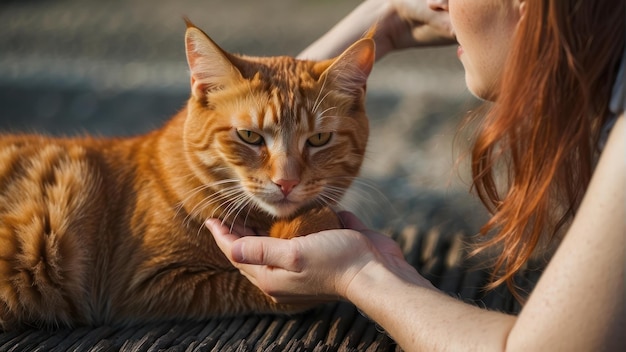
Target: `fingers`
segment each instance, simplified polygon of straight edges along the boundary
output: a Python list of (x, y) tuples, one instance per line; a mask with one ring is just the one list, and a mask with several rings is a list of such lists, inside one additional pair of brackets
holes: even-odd
[(360, 232), (364, 231), (369, 228), (361, 222), (354, 214), (348, 211), (342, 211), (337, 213), (339, 217), (341, 222), (345, 228), (355, 230)]
[(236, 224), (229, 225), (227, 225), (232, 227), (232, 232), (241, 236), (255, 236), (261, 234), (259, 233), (258, 233), (253, 229), (249, 227), (243, 227), (245, 226), (238, 224), (240, 223), (234, 223)]
[(372, 235), (377, 236), (378, 233), (370, 229), (364, 224), (352, 213), (348, 211), (342, 211), (338, 213), (340, 220), (346, 229), (354, 230), (360, 233), (364, 236), (371, 239)]
[(427, 3), (430, 9), (434, 11), (448, 11), (448, 1), (446, 0), (428, 0)]
[(208, 219), (205, 224), (212, 234), (217, 244), (220, 249), (231, 261), (236, 260), (232, 255), (232, 249), (233, 243), (238, 239), (242, 237), (238, 235), (231, 233), (229, 228), (222, 223), (219, 219)]
[(422, 0), (418, 1), (412, 0), (393, 0), (391, 1), (400, 17), (408, 23), (410, 23), (410, 29), (412, 40), (405, 42), (404, 47), (417, 46), (451, 44), (455, 42), (455, 38), (447, 9), (447, 0)]
[[(246, 264), (262, 265), (280, 268), (290, 271), (297, 272), (302, 271), (302, 263), (301, 252), (296, 241), (260, 236), (241, 236), (236, 233), (231, 233), (229, 228), (216, 219), (210, 219), (206, 221), (206, 225), (213, 235), (219, 247), (233, 263)], [(247, 231), (242, 227), (235, 225), (232, 230), (243, 231)]]
[(296, 241), (269, 237), (246, 237), (237, 241), (233, 244), (232, 253), (240, 257), (239, 263), (263, 265), (280, 268), (294, 272), (298, 272), (302, 270), (302, 259), (300, 251)]

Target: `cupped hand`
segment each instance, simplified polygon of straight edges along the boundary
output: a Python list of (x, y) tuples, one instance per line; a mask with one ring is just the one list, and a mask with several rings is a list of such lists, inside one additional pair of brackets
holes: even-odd
[(369, 263), (376, 262), (395, 267), (412, 268), (404, 261), (401, 250), (395, 242), (386, 236), (367, 229), (353, 214), (342, 211), (339, 215), (346, 229), (329, 230), (290, 239), (281, 239), (255, 235), (253, 231), (235, 225), (232, 230), (216, 219), (211, 219), (206, 222), (219, 247), (234, 266), (255, 285), (278, 303), (305, 303), (320, 302), (345, 298), (348, 287), (357, 274)]

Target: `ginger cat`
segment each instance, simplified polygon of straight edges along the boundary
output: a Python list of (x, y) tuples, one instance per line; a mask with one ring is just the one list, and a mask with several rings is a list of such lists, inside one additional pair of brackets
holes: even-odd
[(185, 39), (191, 81), (191, 95), (185, 107), (160, 129), (133, 138), (54, 138), (38, 135), (0, 135), (0, 328), (8, 330), (24, 326), (63, 326), (134, 323), (158, 320), (198, 319), (239, 314), (295, 311), (303, 308), (275, 304), (230, 265), (203, 224), (208, 217), (219, 217), (227, 223), (236, 222), (286, 238), (341, 226), (332, 210), (358, 173), (363, 159), (368, 135), (368, 122), (364, 107), (366, 81), (374, 61), (374, 42), (368, 38), (361, 39), (335, 59), (319, 62), (297, 60), (290, 57), (249, 57), (230, 54), (218, 47), (206, 34), (188, 22)]

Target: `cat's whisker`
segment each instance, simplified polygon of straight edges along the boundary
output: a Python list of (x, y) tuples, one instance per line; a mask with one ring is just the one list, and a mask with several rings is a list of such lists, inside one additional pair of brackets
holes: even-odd
[(327, 196), (324, 194), (319, 194), (314, 200), (314, 202), (318, 204), (322, 207), (329, 206), (327, 207), (332, 207), (334, 202), (331, 198), (330, 202), (328, 199), (327, 201)]
[(376, 185), (376, 184), (371, 181), (360, 178), (352, 178), (353, 184), (353, 185), (357, 186), (354, 188), (363, 187), (364, 187), (372, 191), (379, 197), (385, 200), (385, 202), (389, 205), (391, 205), (391, 203), (387, 197)]
[[(248, 214), (250, 210), (249, 204), (253, 201), (252, 197), (246, 194), (241, 194), (236, 200), (231, 208), (228, 212), (224, 217), (225, 222), (232, 214), (232, 220), (229, 221), (231, 225), (230, 228), (230, 232), (233, 232), (233, 227), (237, 220), (241, 211), (247, 207), (249, 207)], [(244, 227), (245, 229), (245, 222)]]
[(330, 115), (325, 115), (325, 113), (329, 111), (337, 108), (336, 106), (332, 106), (322, 111), (319, 115), (319, 119), (321, 120), (325, 118), (332, 116)]
[(234, 222), (235, 218), (237, 217), (235, 212), (239, 209), (240, 205), (246, 200), (246, 195), (242, 193), (240, 193), (230, 199), (229, 203), (224, 211), (224, 219), (230, 219), (233, 214), (235, 214), (235, 215), (232, 219), (231, 223)]
[[(337, 202), (340, 202), (343, 197), (347, 192), (346, 187), (342, 185), (343, 186), (339, 186), (331, 184), (328, 184), (324, 186), (324, 190), (320, 193), (331, 195), (334, 197)], [(353, 181), (355, 180), (351, 180), (349, 181)]]
[(221, 208), (224, 209), (224, 205), (222, 201), (232, 201), (232, 197), (237, 195), (239, 193), (243, 193), (242, 189), (239, 188), (235, 190), (231, 190), (228, 194), (224, 194), (214, 198), (211, 203), (215, 203), (220, 202), (223, 204), (221, 204), (213, 209), (213, 211), (209, 217), (211, 218), (215, 217), (215, 213)]
[(230, 197), (228, 205), (225, 208), (224, 213), (223, 215), (224, 219), (228, 219), (238, 208), (241, 203), (242, 200), (245, 200), (245, 194), (243, 193), (239, 193), (234, 196)]
[(329, 206), (335, 204), (336, 206), (340, 200), (338, 196), (333, 194), (330, 192), (319, 193), (319, 197), (324, 200), (325, 204)]
[(215, 214), (218, 210), (219, 208), (217, 207), (216, 206), (208, 217), (209, 218), (215, 218)]
[[(231, 198), (232, 195), (235, 195), (233, 199), (233, 203), (231, 203), (227, 206), (226, 211), (227, 209), (227, 213), (222, 219), (222, 225), (225, 222), (230, 214), (229, 208), (233, 207), (233, 204), (240, 203), (242, 197), (245, 198), (246, 194), (240, 189), (232, 190), (233, 191), (238, 191), (224, 198)], [(199, 213), (203, 212), (206, 207), (207, 207), (213, 203), (215, 202), (213, 201), (209, 203), (205, 203), (205, 204), (202, 209), (200, 209)], [(211, 215), (212, 218), (214, 214), (217, 209), (217, 207), (216, 207)], [(198, 236), (200, 232), (202, 228), (202, 227), (198, 230)], [(232, 233), (232, 226), (230, 230)], [(236, 209), (237, 205), (235, 205)], [(236, 194), (239, 193), (238, 195)]]
[(312, 113), (316, 114), (317, 108), (320, 106), (317, 104), (321, 104), (320, 97), (322, 93), (324, 90), (328, 77), (328, 75), (325, 75), (324, 77), (324, 81), (323, 81), (319, 91), (316, 97), (314, 104), (313, 103)]
[[(320, 114), (320, 115), (318, 118), (321, 120), (330, 118), (331, 119), (349, 118), (349, 116), (341, 115), (336, 115), (324, 114)], [(338, 107), (334, 107), (332, 108), (336, 108)]]
[[(241, 188), (238, 184), (237, 186), (232, 186), (226, 189), (220, 190), (221, 191), (214, 194), (203, 201), (200, 209), (194, 215), (196, 216), (202, 213), (208, 207), (213, 204), (219, 203), (225, 200), (229, 200), (229, 203), (226, 207), (225, 211), (227, 215), (223, 215), (222, 222), (224, 222), (228, 217), (233, 209), (237, 207), (240, 199), (246, 197), (245, 191), (244, 193)], [(219, 207), (215, 207), (210, 217), (213, 217), (215, 213)], [(223, 207), (223, 204), (220, 205)]]
[(199, 237), (201, 232), (204, 227), (204, 225), (202, 222), (198, 227), (197, 234), (196, 232), (196, 237)]
[(225, 179), (223, 180), (218, 181), (208, 184), (202, 184), (198, 186), (187, 192), (183, 195), (184, 199), (179, 202), (179, 204), (183, 205), (191, 198), (200, 192), (207, 189), (211, 188), (215, 186), (218, 186), (229, 183), (236, 183), (240, 181), (237, 179)]
[(197, 209), (201, 210), (205, 208), (212, 203), (215, 197), (219, 197), (219, 194), (225, 190), (223, 189), (215, 193), (214, 193), (203, 199), (192, 208), (188, 213), (184, 220), (184, 224), (188, 225), (191, 218), (197, 215)]
[(176, 211), (173, 218), (177, 217), (180, 211), (188, 200), (189, 199), (197, 194), (202, 191), (208, 188), (208, 185), (203, 184), (185, 193), (185, 198), (179, 202), (176, 208)]
[[(200, 202), (194, 206), (185, 218), (185, 223), (188, 224), (192, 217), (195, 217), (207, 207), (214, 203), (219, 202), (224, 199), (228, 199), (233, 195), (235, 195), (240, 192), (240, 185), (236, 184), (236, 185), (221, 189), (207, 197)], [(197, 208), (200, 211), (196, 211)]]
[[(238, 205), (239, 209), (235, 215), (234, 214), (233, 220), (231, 224), (230, 232), (232, 232), (233, 227), (237, 219), (237, 218), (243, 209), (245, 209), (252, 200), (252, 197), (248, 196), (244, 194), (246, 196), (240, 203), (240, 205)], [(245, 227), (245, 221), (244, 223), (244, 229)]]
[[(366, 213), (377, 213), (384, 209), (393, 209), (390, 211), (394, 212), (394, 207), (385, 194), (381, 192), (379, 188), (371, 181), (355, 177), (337, 177), (334, 179), (350, 179), (353, 183), (353, 187), (350, 188), (342, 198), (341, 203), (346, 209), (359, 210)], [(330, 185), (327, 185), (329, 191), (336, 189), (336, 191), (344, 191), (344, 188)], [(371, 218), (371, 216), (367, 216), (367, 218)]]
[[(213, 204), (217, 204), (229, 199), (234, 196), (238, 196), (236, 195), (241, 191), (237, 189), (233, 189), (223, 194), (215, 194), (211, 197), (207, 197), (201, 204), (198, 204), (202, 206), (196, 211), (192, 214), (195, 218), (207, 208)], [(211, 217), (215, 214), (219, 207), (214, 207)]]
[(332, 91), (329, 91), (318, 101), (316, 106), (314, 106), (313, 110), (314, 114), (316, 111), (323, 102), (328, 96), (331, 92)]
[[(244, 220), (243, 224), (244, 230), (246, 228), (247, 220), (252, 209), (257, 207), (256, 204), (252, 204), (255, 206), (249, 206), (245, 218), (244, 216)], [(252, 199), (249, 200), (252, 201)]]

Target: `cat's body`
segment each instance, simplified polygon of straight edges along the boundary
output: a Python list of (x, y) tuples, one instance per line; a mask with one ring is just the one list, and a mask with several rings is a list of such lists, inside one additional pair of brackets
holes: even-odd
[(281, 237), (290, 237), (340, 226), (330, 207), (336, 203), (359, 171), (369, 130), (363, 106), (365, 81), (373, 63), (373, 41), (364, 38), (336, 59), (317, 63), (287, 58), (248, 58), (226, 54), (198, 29), (190, 25), (186, 34), (187, 56), (191, 71), (192, 94), (186, 107), (163, 127), (145, 135), (125, 139), (53, 138), (36, 135), (0, 135), (0, 327), (6, 330), (24, 325), (63, 325), (119, 323), (169, 319), (192, 319), (258, 312), (289, 312), (299, 308), (274, 304), (235, 269), (220, 252), (203, 223), (207, 218), (217, 217)]

